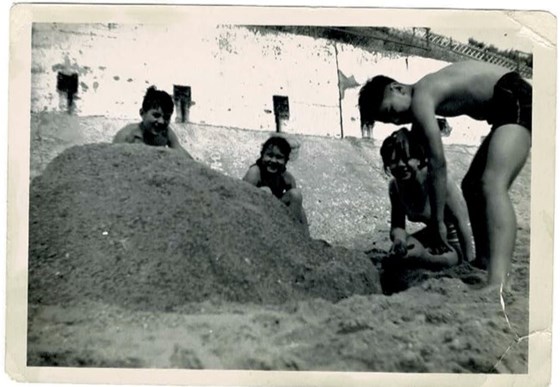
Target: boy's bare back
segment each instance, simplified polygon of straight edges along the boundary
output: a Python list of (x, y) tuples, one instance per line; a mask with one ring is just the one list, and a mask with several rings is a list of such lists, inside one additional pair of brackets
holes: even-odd
[(412, 109), (423, 109), (427, 103), (432, 104), (435, 114), (446, 117), (452, 117), (462, 115), (467, 115), (474, 119), (485, 120), (489, 117), (490, 102), (494, 94), (494, 86), (502, 76), (509, 72), (509, 70), (492, 64), (474, 61), (456, 63), (448, 66), (435, 73), (429, 74), (413, 85)]

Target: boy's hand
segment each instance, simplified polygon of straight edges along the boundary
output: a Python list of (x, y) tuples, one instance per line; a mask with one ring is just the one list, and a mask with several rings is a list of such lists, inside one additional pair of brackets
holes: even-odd
[(393, 244), (389, 252), (391, 256), (396, 256), (394, 257), (402, 258), (406, 256), (408, 251), (408, 247), (407, 246), (406, 241), (400, 239), (396, 239)]
[(427, 246), (429, 252), (433, 255), (440, 255), (448, 252), (453, 251), (451, 247), (447, 242), (447, 229), (444, 223), (441, 221), (437, 228), (432, 228), (431, 235), (431, 241), (430, 246)]
[(260, 189), (270, 194), (272, 194), (272, 193), (271, 189), (267, 186), (264, 186), (260, 187)]

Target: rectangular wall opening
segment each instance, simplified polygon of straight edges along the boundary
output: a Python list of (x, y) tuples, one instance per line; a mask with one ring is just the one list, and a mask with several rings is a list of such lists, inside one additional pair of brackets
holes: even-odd
[(284, 127), (290, 116), (289, 109), (289, 100), (287, 96), (273, 95), (273, 107), (275, 118), (276, 132), (282, 132)]
[(189, 122), (190, 106), (192, 105), (191, 94), (191, 86), (175, 85), (173, 87), (173, 97), (175, 104), (177, 115), (177, 122), (185, 123)]
[(70, 114), (74, 111), (75, 96), (78, 90), (78, 73), (69, 73), (58, 72), (57, 77), (57, 90), (62, 99), (66, 102), (60, 105), (65, 105), (68, 113)]

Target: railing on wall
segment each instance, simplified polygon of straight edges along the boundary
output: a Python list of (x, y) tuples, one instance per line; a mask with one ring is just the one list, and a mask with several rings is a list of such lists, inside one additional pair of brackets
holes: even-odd
[(495, 52), (459, 42), (448, 37), (437, 34), (431, 32), (429, 28), (409, 28), (404, 30), (392, 28), (373, 27), (369, 28), (359, 27), (334, 27), (330, 30), (340, 33), (347, 33), (351, 35), (378, 40), (388, 43), (411, 48), (415, 48), (427, 54), (436, 50), (446, 51), (453, 54), (458, 60), (462, 57), (492, 63), (518, 72), (525, 78), (532, 78), (532, 68), (526, 65), (522, 59), (515, 60), (499, 54)]
[(432, 44), (436, 44), (443, 48), (447, 48), (459, 54), (470, 58), (487, 62), (502, 66), (518, 72), (524, 77), (528, 78), (532, 78), (532, 69), (529, 67), (519, 62), (493, 52), (452, 40), (450, 38), (435, 34), (426, 32), (424, 38)]

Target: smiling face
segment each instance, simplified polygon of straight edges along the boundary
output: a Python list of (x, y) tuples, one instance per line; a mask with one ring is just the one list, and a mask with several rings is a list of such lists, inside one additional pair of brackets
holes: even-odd
[(282, 152), (279, 147), (275, 145), (267, 146), (262, 155), (261, 161), (266, 171), (271, 174), (281, 173), (285, 170), (286, 162), (287, 164), (286, 156)]
[(144, 130), (149, 132), (154, 135), (161, 133), (167, 130), (170, 120), (171, 114), (163, 112), (162, 107), (153, 107), (146, 111), (141, 110), (140, 112), (142, 119), (142, 125)]
[(420, 177), (428, 171), (425, 170), (426, 164), (426, 155), (424, 149), (419, 140), (411, 131), (406, 128), (401, 128), (386, 138), (382, 144), (380, 151), (385, 171), (394, 177), (397, 182), (401, 182)]
[(376, 120), (385, 123), (391, 123), (397, 125), (410, 123), (412, 120), (410, 109), (411, 105), (411, 93), (405, 86), (397, 83), (392, 83), (385, 88), (383, 99), (377, 111)]
[(165, 113), (161, 107), (154, 107), (145, 111), (141, 109), (140, 113), (142, 120), (141, 125), (144, 138), (150, 145), (158, 145), (160, 146), (167, 145), (168, 140), (167, 135), (171, 114)]
[(421, 161), (415, 158), (405, 159), (401, 157), (395, 157), (388, 166), (388, 168), (392, 176), (398, 181), (406, 181), (417, 176), (418, 173), (421, 168)]

